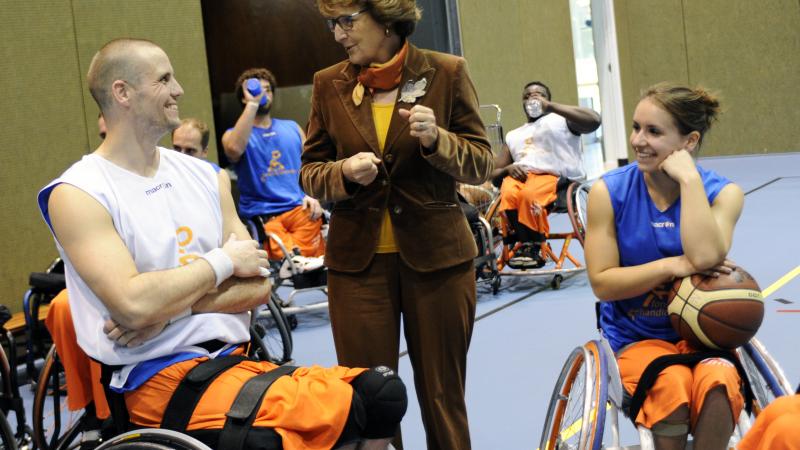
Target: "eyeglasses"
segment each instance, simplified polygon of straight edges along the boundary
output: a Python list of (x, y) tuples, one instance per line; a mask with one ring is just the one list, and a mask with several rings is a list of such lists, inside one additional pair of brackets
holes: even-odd
[(326, 18), (325, 21), (330, 31), (334, 33), (337, 23), (343, 31), (351, 31), (354, 25), (354, 21), (358, 16), (367, 11), (367, 9), (363, 9), (359, 11), (352, 14), (347, 15), (343, 15), (333, 18)]

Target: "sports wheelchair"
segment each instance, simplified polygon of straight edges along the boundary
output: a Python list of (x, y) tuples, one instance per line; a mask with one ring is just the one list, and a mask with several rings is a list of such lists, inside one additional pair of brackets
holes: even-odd
[[(17, 364), (17, 344), (12, 333), (4, 326), (12, 316), (4, 306), (3, 313), (0, 319), (0, 330), (8, 347), (8, 353), (0, 345), (0, 449), (4, 450), (22, 448), (30, 448), (32, 444), (32, 432), (26, 424), (26, 417), (24, 405), (19, 389), (19, 378)], [(10, 412), (14, 413), (16, 426), (13, 430), (8, 419)]]
[(495, 193), (483, 186), (461, 185), (458, 192), (460, 206), (468, 222), (478, 249), (478, 254), (474, 261), (474, 265), (476, 272), (476, 281), (489, 283), (493, 294), (497, 294), (501, 285), (501, 281), (497, 263), (497, 257), (494, 251), (494, 240), (490, 224), (483, 216), (495, 195)]
[[(288, 249), (279, 236), (265, 231), (263, 219), (259, 216), (248, 218), (241, 217), (243, 222), (254, 240), (260, 242), (265, 250), (269, 251), (271, 242), (275, 243), (284, 255), (280, 260), (270, 258), (271, 269), (271, 280), (273, 284), (273, 302), (279, 305), (291, 329), (296, 328), (298, 323), (296, 315), (300, 313), (316, 311), (327, 311), (328, 305), (327, 300), (320, 301), (304, 304), (298, 304), (294, 301), (298, 295), (308, 294), (318, 292), (322, 294), (327, 298), (327, 268), (321, 264), (310, 269), (301, 265), (298, 256), (295, 251)], [(262, 319), (269, 319), (271, 313), (262, 309), (257, 316)], [(280, 297), (279, 292), (285, 292), (288, 288), (288, 294), (284, 300)], [(325, 212), (323, 216), (326, 225), (329, 213)]]
[[(497, 293), (501, 283), (500, 276), (552, 276), (550, 284), (553, 289), (559, 289), (565, 275), (586, 270), (583, 265), (569, 250), (571, 244), (576, 240), (582, 247), (586, 229), (581, 225), (585, 223), (586, 205), (589, 190), (593, 181), (574, 182), (562, 177), (557, 188), (557, 199), (549, 208), (550, 213), (564, 213), (568, 215), (572, 230), (560, 233), (550, 233), (541, 245), (540, 250), (543, 259), (554, 264), (551, 268), (533, 269), (506, 269), (510, 260), (522, 244), (516, 240), (514, 232), (503, 212), (499, 211), (500, 195), (493, 191), (491, 201), (480, 217), (469, 219), (479, 249), (479, 256), (476, 260), (477, 278), (487, 280), (491, 283), (493, 293)], [(551, 240), (564, 240), (560, 252), (556, 253), (551, 245)], [(461, 186), (471, 192), (478, 187), (472, 186)], [(574, 267), (564, 267), (567, 259)]]
[[(42, 325), (41, 321), (46, 313), (47, 305), (64, 283), (63, 264), (57, 258), (43, 273), (31, 273), (30, 278), (30, 289), (26, 291), (23, 300), (23, 312), (12, 316), (4, 305), (0, 314), (0, 337), (8, 352), (0, 345), (0, 412), (0, 445), (2, 449), (33, 448), (34, 442), (33, 431), (27, 424), (24, 403), (20, 393), (20, 386), (27, 384), (28, 380), (34, 380), (50, 342), (49, 333)], [(25, 365), (18, 364), (18, 344), (14, 334), (25, 334)], [(15, 425), (14, 430), (9, 424), (8, 419), (10, 412), (14, 413)]]
[(38, 369), (47, 353), (48, 349), (52, 343), (48, 331), (43, 325), (43, 318), (46, 316), (50, 301), (63, 289), (65, 284), (64, 275), (64, 262), (59, 258), (55, 258), (44, 272), (32, 272), (29, 277), (29, 288), (23, 296), (23, 306), (25, 334), (25, 344), (26, 348), (25, 363), (28, 380), (34, 380), (38, 379)]
[[(52, 345), (49, 349), (35, 386), (32, 416), (32, 438), (37, 449), (56, 450), (71, 448), (92, 449), (110, 436), (111, 423), (97, 417), (94, 401), (82, 408), (73, 412), (67, 406), (66, 375), (56, 347)], [(289, 323), (273, 291), (262, 315), (251, 314), (249, 357), (269, 361), (280, 366), (291, 361), (292, 341)], [(204, 449), (208, 447), (187, 436), (167, 430), (146, 430), (117, 437), (100, 448), (119, 448), (110, 446), (112, 442), (120, 448), (141, 448), (138, 443), (154, 443), (150, 448)], [(60, 280), (63, 290), (63, 276), (49, 279), (41, 274), (41, 279), (56, 286)]]
[[(620, 447), (619, 412), (628, 410), (629, 396), (623, 389), (615, 356), (608, 342), (602, 336), (572, 350), (556, 382), (549, 406), (539, 446), (540, 450), (583, 449), (654, 449), (652, 431), (641, 426), (637, 427), (640, 445)], [(740, 416), (731, 440), (732, 447), (744, 436), (756, 415), (777, 397), (791, 394), (793, 390), (781, 368), (757, 339), (753, 338), (750, 342), (736, 350), (736, 357), (743, 367), (747, 378), (745, 385), (751, 386), (753, 396), (750, 404), (746, 404)], [(605, 431), (611, 431), (610, 440)]]

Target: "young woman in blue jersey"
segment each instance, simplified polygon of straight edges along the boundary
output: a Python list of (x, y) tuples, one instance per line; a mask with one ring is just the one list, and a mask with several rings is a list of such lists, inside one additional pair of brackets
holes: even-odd
[[(647, 89), (635, 109), (630, 140), (636, 162), (607, 173), (593, 187), (589, 195), (586, 255), (589, 278), (595, 294), (601, 300), (600, 319), (602, 331), (616, 353), (624, 387), (629, 393), (633, 392), (645, 367), (655, 358), (667, 354), (689, 353), (695, 350), (672, 329), (666, 309), (669, 286), (673, 279), (700, 272), (712, 274), (728, 273), (734, 265), (725, 258), (731, 246), (734, 228), (743, 206), (743, 194), (740, 188), (723, 177), (696, 164), (695, 160), (704, 136), (718, 115), (719, 101), (703, 89), (663, 83)], [(652, 430), (657, 449), (684, 449), (689, 431), (694, 435), (694, 448), (721, 449), (726, 447), (743, 404), (740, 392), (740, 380), (735, 368), (725, 360), (708, 359), (691, 368), (679, 365), (671, 366), (661, 373), (651, 389), (635, 421)]]

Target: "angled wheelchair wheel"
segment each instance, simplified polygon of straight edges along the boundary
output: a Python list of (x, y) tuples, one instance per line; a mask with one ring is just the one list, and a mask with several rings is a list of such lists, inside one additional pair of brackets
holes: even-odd
[(198, 440), (187, 435), (170, 430), (162, 429), (141, 429), (125, 433), (109, 440), (95, 449), (100, 450), (105, 450), (109, 449), (118, 450), (211, 450), (210, 448)]
[(582, 246), (584, 245), (586, 224), (587, 222), (586, 209), (588, 200), (588, 196), (591, 186), (591, 182), (577, 183), (572, 183), (568, 188), (567, 193), (567, 211), (575, 234)]
[(251, 336), (252, 340), (251, 351), (251, 356), (280, 365), (290, 362), (293, 348), (290, 323), (281, 306), (276, 293), (272, 292), (270, 296), (270, 300), (267, 304), (267, 310), (259, 314), (257, 318), (251, 327)]
[(608, 374), (607, 362), (600, 346), (595, 340), (574, 349), (564, 366), (556, 384), (549, 406), (539, 448), (545, 450), (575, 449), (580, 450), (599, 450), (602, 444), (608, 389)]
[(5, 416), (0, 409), (0, 450), (17, 450), (17, 445), (16, 440), (8, 422)]
[(757, 339), (754, 338), (736, 351), (744, 368), (754, 394), (754, 410), (758, 413), (779, 396), (790, 395), (794, 392), (791, 386), (779, 365), (771, 356)]
[(64, 370), (56, 352), (55, 346), (52, 346), (46, 357), (45, 362), (41, 370), (35, 393), (32, 413), (34, 442), (37, 449), (52, 450), (70, 448), (79, 441), (79, 437), (89, 416), (86, 410), (74, 411), (69, 411), (67, 403)]

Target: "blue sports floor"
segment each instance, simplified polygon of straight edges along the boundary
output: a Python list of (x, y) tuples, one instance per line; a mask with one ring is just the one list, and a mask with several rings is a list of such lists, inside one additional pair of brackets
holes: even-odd
[[(511, 449), (533, 449), (537, 447), (553, 385), (564, 362), (572, 348), (596, 337), (593, 294), (583, 271), (564, 280), (560, 290), (554, 291), (549, 288), (550, 277), (504, 277), (500, 292), (494, 296), (487, 285), (479, 285), (477, 320), (470, 349), (467, 382), (467, 402), (473, 448), (480, 450)], [(791, 383), (800, 383), (800, 357), (797, 351), (800, 333), (800, 241), (795, 235), (800, 221), (800, 154), (778, 155), (713, 158), (701, 159), (700, 164), (729, 178), (740, 186), (746, 193), (744, 210), (737, 226), (730, 258), (753, 275), (763, 290), (772, 288), (766, 299), (766, 315), (758, 337), (784, 369)], [(299, 315), (299, 325), (294, 333), (295, 358), (298, 364), (336, 364), (330, 326), (325, 313)], [(401, 358), (400, 374), (407, 382), (411, 403), (402, 424), (404, 446), (411, 450), (424, 449), (426, 445), (419, 409), (415, 397), (411, 367), (407, 356)], [(567, 230), (568, 223), (565, 215), (553, 216), (552, 230)], [(582, 259), (580, 247), (574, 243), (571, 251)], [(298, 304), (315, 299), (299, 297)], [(627, 421), (621, 420), (622, 427), (629, 426)], [(779, 286), (776, 282), (788, 274)]]

